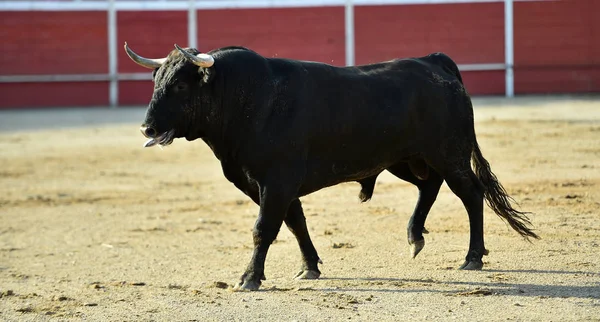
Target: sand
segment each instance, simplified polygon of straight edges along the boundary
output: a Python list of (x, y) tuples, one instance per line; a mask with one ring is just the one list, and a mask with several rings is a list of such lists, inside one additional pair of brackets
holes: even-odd
[(600, 100), (574, 97), (557, 99), (475, 100), (476, 133), (483, 153), (507, 191), (518, 201), (521, 210), (534, 212), (530, 217), (542, 239), (529, 244), (486, 207), (485, 212), (485, 239), (488, 250), (483, 271), (457, 271), (468, 249), (468, 219), (461, 202), (444, 184), (428, 219), (425, 249), (412, 260), (406, 240), (406, 225), (417, 199), (417, 188), (385, 173), (379, 178), (372, 201), (362, 204), (358, 201), (359, 184), (349, 183), (324, 189), (302, 199), (312, 239), (323, 261), (321, 280), (293, 280), (300, 264), (300, 252), (293, 236), (284, 226), (266, 258), (266, 279), (258, 292), (231, 292), (250, 259), (252, 244), (251, 230), (259, 208), (224, 178), (219, 163), (204, 142), (177, 140), (167, 148), (142, 149), (143, 139), (138, 130), (140, 122), (89, 124), (66, 128), (60, 127), (12, 130), (0, 134), (0, 321), (18, 321), (274, 321), (600, 321)]

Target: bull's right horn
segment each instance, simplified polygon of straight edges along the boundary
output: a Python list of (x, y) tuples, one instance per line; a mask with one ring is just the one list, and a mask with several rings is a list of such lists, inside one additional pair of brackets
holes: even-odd
[(176, 44), (174, 45), (176, 49), (187, 59), (194, 64), (200, 67), (210, 67), (214, 65), (214, 58), (210, 55), (201, 53), (196, 55), (191, 54), (186, 51), (182, 48)]
[(140, 56), (134, 52), (128, 47), (127, 43), (126, 41), (124, 47), (128, 56), (135, 62), (141, 66), (151, 69), (159, 68), (166, 60), (168, 58), (153, 59), (145, 58)]

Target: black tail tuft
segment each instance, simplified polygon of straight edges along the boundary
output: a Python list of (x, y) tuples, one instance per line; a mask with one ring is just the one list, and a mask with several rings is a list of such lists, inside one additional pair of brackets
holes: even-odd
[(496, 177), (492, 172), (489, 164), (483, 156), (476, 141), (472, 155), (477, 176), (485, 188), (484, 196), (489, 207), (500, 217), (504, 220), (517, 232), (528, 240), (531, 237), (537, 239), (541, 238), (529, 228), (531, 222), (527, 216), (528, 212), (522, 212), (515, 209), (511, 206), (511, 201), (515, 202), (507, 193)]

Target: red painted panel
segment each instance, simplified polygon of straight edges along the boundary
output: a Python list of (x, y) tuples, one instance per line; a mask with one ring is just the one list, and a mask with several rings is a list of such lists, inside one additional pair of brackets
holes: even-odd
[(461, 72), (461, 75), (466, 88), (469, 94), (474, 95), (504, 95), (505, 91), (505, 72), (502, 70), (498, 71), (471, 71)]
[(514, 9), (514, 28), (515, 32), (514, 39), (515, 63), (516, 67), (524, 66), (581, 65), (600, 64), (600, 23), (598, 17), (600, 10), (600, 5), (597, 0), (572, 0), (570, 1), (554, 1), (516, 2)]
[(36, 11), (18, 12), (0, 12), (0, 42), (2, 46), (2, 55), (0, 55), (0, 73), (4, 75), (25, 74), (63, 74), (106, 73), (108, 69), (107, 28), (107, 16), (105, 12), (86, 12), (78, 11), (74, 12)]
[(600, 11), (600, 2), (596, 0), (570, 0), (572, 1), (530, 2), (515, 2), (515, 14), (514, 18), (515, 28), (515, 90), (516, 94), (531, 93), (561, 93), (594, 92), (600, 91), (600, 20), (597, 16)]
[(146, 106), (150, 101), (152, 96), (153, 90), (153, 83), (150, 81), (123, 81), (119, 83), (119, 105), (142, 105)]
[(571, 67), (558, 67), (554, 68), (550, 67), (526, 69), (523, 68), (515, 70), (515, 94), (540, 93), (581, 93), (600, 92), (600, 65), (595, 66)]
[[(600, 19), (596, 18), (597, 19), (590, 19), (591, 27), (591, 40), (590, 40), (592, 47), (592, 56), (594, 64), (600, 64)], [(596, 14), (600, 13), (600, 1), (590, 1), (591, 5), (590, 12)]]
[(200, 50), (207, 51), (220, 47), (234, 45), (247, 47), (267, 57), (278, 57), (318, 61), (340, 66), (345, 65), (344, 14), (344, 7), (321, 7), (317, 8), (280, 8), (258, 9), (206, 10), (198, 11), (198, 42)]
[(56, 82), (52, 83), (0, 83), (0, 108), (53, 107), (94, 106), (104, 106), (108, 105), (108, 82)]
[(150, 72), (152, 71), (136, 64), (127, 56), (123, 47), (125, 40), (131, 49), (141, 56), (151, 58), (159, 58), (167, 56), (174, 47), (175, 42), (182, 47), (187, 47), (187, 11), (120, 11), (117, 16), (118, 32), (117, 38), (118, 58), (118, 68), (119, 72)]
[(463, 4), (405, 5), (373, 6), (359, 6), (355, 8), (355, 29), (356, 63), (361, 64), (404, 57), (423, 56), (433, 52), (444, 52), (454, 59), (458, 63), (499, 63), (504, 62), (504, 11), (502, 3), (467, 3)]

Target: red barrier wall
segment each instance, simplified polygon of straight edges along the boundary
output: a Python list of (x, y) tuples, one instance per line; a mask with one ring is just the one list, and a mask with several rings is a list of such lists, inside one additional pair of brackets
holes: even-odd
[(198, 48), (203, 51), (234, 44), (247, 47), (267, 57), (282, 57), (325, 62), (335, 65), (345, 66), (344, 7), (319, 7), (317, 8), (282, 8), (260, 9), (204, 10), (198, 12)]
[[(0, 43), (2, 47), (2, 55), (0, 55), (0, 75), (30, 75), (108, 73), (107, 21), (105, 12), (54, 12), (0, 12)], [(49, 106), (84, 106), (108, 104), (108, 86), (107, 82), (62, 83), (0, 83), (0, 108), (42, 107)]]
[(557, 92), (561, 93), (594, 92), (600, 91), (600, 7), (600, 0), (572, 0), (570, 1), (531, 2), (516, 2), (514, 8), (514, 20), (515, 90), (516, 94), (527, 93), (540, 93)]
[[(438, 51), (446, 52), (459, 64), (504, 63), (504, 4), (500, 2), (482, 3), (364, 6), (355, 7), (355, 62), (361, 64), (401, 57), (419, 56)], [(531, 93), (600, 92), (600, 20), (595, 17), (600, 10), (600, 0), (572, 0), (568, 1), (515, 1), (514, 7), (515, 93), (520, 94)], [(11, 11), (0, 13), (0, 75), (108, 74), (107, 11)], [(339, 7), (303, 8), (219, 9), (197, 11), (198, 47), (203, 51), (229, 45), (246, 46), (268, 57), (283, 57), (320, 61), (339, 66), (345, 66), (344, 7)], [(187, 45), (187, 11), (117, 11), (117, 28), (118, 72), (123, 73), (152, 73), (130, 61), (122, 47), (125, 40), (139, 54), (149, 57), (163, 57), (173, 48), (173, 44)], [(108, 82), (56, 82), (52, 83), (0, 83), (0, 108), (108, 105)], [(504, 71), (464, 71), (463, 80), (472, 95), (504, 95)], [(119, 98), (120, 105), (146, 105), (150, 99), (153, 84), (149, 81), (119, 81)]]
[(355, 8), (355, 25), (356, 63), (360, 64), (400, 57), (420, 56), (439, 51), (444, 52), (449, 55), (458, 63), (504, 63), (504, 8), (502, 3), (467, 3), (465, 4), (406, 5), (382, 6), (361, 6)]
[[(466, 3), (460, 4), (411, 5), (372, 6), (360, 6), (355, 8), (355, 52), (357, 65), (403, 57), (423, 56), (438, 51), (446, 53), (459, 64), (490, 63), (504, 63), (504, 3)], [(464, 81), (471, 94), (503, 94), (505, 83), (502, 72), (478, 72), (464, 72)]]
[(504, 70), (497, 70), (492, 71), (467, 71), (461, 72), (461, 75), (466, 88), (470, 95), (504, 95), (505, 91), (505, 74)]
[(46, 82), (44, 83), (4, 83), (0, 84), (0, 107), (9, 108), (27, 108), (50, 107), (74, 107), (97, 106), (107, 106), (109, 103), (109, 86), (108, 82)]
[(2, 55), (0, 55), (0, 70), (2, 75), (45, 74), (67, 74), (104, 73), (108, 72), (107, 16), (105, 12), (57, 12), (53, 11), (45, 12), (0, 12), (0, 42), (2, 46)]

